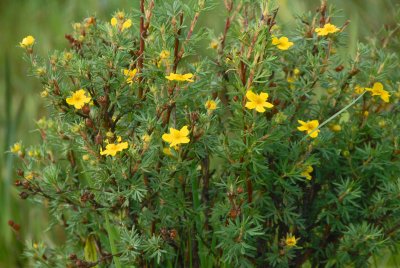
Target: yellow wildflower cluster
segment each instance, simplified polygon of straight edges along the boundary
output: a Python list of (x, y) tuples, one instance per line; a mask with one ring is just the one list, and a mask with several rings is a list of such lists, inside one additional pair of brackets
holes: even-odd
[(278, 38), (274, 36), (272, 39), (272, 44), (276, 46), (277, 46), (278, 49), (283, 50), (287, 50), (291, 47), (292, 47), (294, 43), (289, 41), (289, 39), (288, 38), (283, 36), (283, 37)]
[(371, 92), (372, 96), (380, 96), (380, 97), (383, 101), (388, 103), (389, 101), (390, 95), (388, 91), (384, 90), (383, 85), (383, 84), (379, 82), (375, 82), (372, 88), (365, 88), (365, 90)]
[(299, 131), (306, 131), (308, 135), (309, 133), (311, 138), (316, 138), (318, 135), (320, 131), (321, 130), (317, 129), (319, 125), (319, 121), (317, 120), (313, 120), (305, 122), (301, 120), (297, 120), (300, 125), (298, 128)]
[(159, 55), (159, 61), (157, 62), (157, 66), (160, 67), (163, 63), (165, 64), (167, 63), (170, 56), (170, 51), (166, 50), (162, 50)]
[(188, 139), (189, 131), (187, 126), (184, 126), (179, 130), (172, 128), (170, 128), (170, 134), (166, 133), (162, 135), (162, 139), (166, 142), (170, 143), (170, 147), (174, 147), (180, 144), (185, 144), (190, 142), (190, 141), (189, 137)]
[(301, 173), (301, 176), (306, 178), (307, 180), (311, 180), (312, 178), (311, 174), (313, 171), (313, 167), (311, 166), (307, 166), (305, 170)]
[(77, 109), (81, 109), (86, 103), (90, 103), (91, 99), (91, 97), (90, 96), (86, 96), (86, 93), (84, 89), (81, 89), (74, 92), (71, 97), (66, 98), (66, 100), (67, 104), (72, 105)]
[(184, 74), (180, 74), (170, 73), (170, 75), (169, 76), (165, 76), (165, 78), (171, 81), (179, 81), (194, 82), (193, 78), (193, 74), (191, 73)]
[(287, 234), (285, 241), (286, 246), (288, 247), (292, 247), (296, 246), (298, 238), (297, 240), (296, 237), (290, 233), (291, 234)]
[(316, 32), (318, 36), (326, 36), (330, 34), (336, 33), (337, 32), (341, 30), (334, 25), (329, 23), (326, 23), (323, 28), (319, 28), (319, 27), (315, 29), (315, 33)]
[(112, 17), (110, 21), (111, 26), (116, 27), (118, 27), (120, 31), (123, 31), (130, 28), (132, 25), (132, 20), (130, 19), (126, 19), (125, 21), (125, 16), (123, 12), (118, 12), (115, 17)]
[(127, 69), (123, 69), (123, 73), (126, 79), (126, 81), (128, 84), (132, 84), (134, 80), (137, 73), (137, 69), (136, 68), (132, 70)]
[(121, 142), (121, 140), (119, 137), (117, 143), (111, 143), (106, 145), (106, 149), (103, 151), (101, 147), (100, 150), (100, 154), (103, 155), (115, 156), (118, 152), (123, 151), (123, 150), (128, 148), (128, 142)]
[(264, 92), (257, 94), (250, 90), (248, 90), (246, 94), (246, 99), (250, 101), (246, 102), (245, 107), (249, 109), (254, 109), (258, 112), (262, 113), (266, 111), (265, 108), (271, 109), (274, 105), (268, 102), (267, 101), (268, 97), (269, 97), (268, 93), (264, 93)]
[(17, 154), (21, 152), (22, 146), (20, 142), (15, 143), (12, 147), (11, 145), (10, 151), (13, 153)]
[(219, 45), (218, 41), (214, 40), (212, 42), (211, 40), (210, 47), (212, 49), (217, 49)]
[(215, 101), (213, 100), (207, 100), (205, 104), (205, 108), (209, 111), (215, 110), (217, 107), (217, 105)]
[(20, 47), (25, 48), (29, 48), (33, 46), (35, 42), (35, 38), (32, 36), (30, 35), (22, 39), (22, 41), (20, 43)]

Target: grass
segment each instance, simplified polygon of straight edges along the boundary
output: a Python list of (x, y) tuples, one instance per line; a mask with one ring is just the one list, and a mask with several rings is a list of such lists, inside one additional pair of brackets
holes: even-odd
[[(17, 46), (22, 38), (30, 34), (34, 35), (37, 41), (36, 48), (40, 55), (46, 56), (48, 52), (54, 49), (63, 50), (67, 44), (64, 38), (64, 34), (70, 31), (72, 23), (90, 15), (94, 14), (101, 19), (109, 20), (113, 10), (130, 10), (132, 6), (137, 6), (137, 0), (70, 0), (66, 1), (60, 0), (2, 0), (0, 4), (0, 23), (3, 27), (0, 36), (0, 147), (2, 152), (7, 151), (10, 146), (17, 141), (22, 140), (24, 144), (33, 144), (39, 141), (39, 135), (31, 132), (35, 128), (34, 121), (45, 115), (45, 110), (39, 96), (42, 87), (35, 79), (27, 76), (28, 66), (22, 59), (23, 51)], [(12, 155), (0, 152), (0, 267), (28, 267), (21, 255), (26, 240), (41, 241), (49, 245), (64, 239), (62, 231), (56, 228), (44, 233), (49, 226), (48, 214), (41, 204), (33, 204), (21, 201), (13, 184), (15, 173), (15, 164)], [(333, 0), (329, 3), (336, 5), (337, 9), (343, 10), (343, 17), (336, 22), (340, 26), (347, 18), (352, 21), (347, 31), (349, 36), (347, 53), (354, 53), (356, 45), (358, 39), (366, 40), (381, 28), (383, 24), (392, 24), (396, 22), (394, 13), (396, 0)], [(279, 0), (280, 4), (279, 20), (289, 28), (293, 21), (293, 16), (318, 7), (319, 0)], [(372, 258), (371, 263), (378, 267), (397, 267), (400, 263), (400, 255), (382, 251), (382, 256)], [(218, 31), (222, 31), (223, 26), (217, 18), (223, 19), (222, 5), (201, 19), (202, 24), (214, 28)], [(8, 220), (12, 220), (21, 225), (20, 233), (15, 233), (8, 225)], [(215, 2), (222, 3), (222, 0), (215, 0)]]

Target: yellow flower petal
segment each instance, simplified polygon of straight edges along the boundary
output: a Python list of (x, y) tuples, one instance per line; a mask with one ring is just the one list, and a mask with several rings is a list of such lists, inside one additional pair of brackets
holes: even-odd
[(118, 22), (116, 18), (114, 17), (113, 17), (110, 22), (110, 23), (112, 26), (116, 26)]

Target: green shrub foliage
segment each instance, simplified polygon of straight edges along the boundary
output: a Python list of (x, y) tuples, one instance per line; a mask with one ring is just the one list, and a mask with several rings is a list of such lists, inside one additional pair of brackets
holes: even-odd
[(189, 1), (142, 0), (136, 11), (115, 13), (110, 21), (103, 22), (93, 16), (75, 24), (66, 38), (71, 48), (64, 51), (54, 51), (45, 59), (35, 54), (35, 47), (41, 42), (30, 37), (20, 43), (32, 65), (32, 73), (40, 79), (44, 88), (41, 94), (48, 106), (49, 116), (38, 121), (36, 126), (43, 142), (32, 147), (16, 144), (10, 149), (21, 159), (16, 184), (20, 189), (21, 198), (43, 203), (49, 210), (54, 223), (65, 230), (66, 240), (55, 244), (44, 241), (27, 242), (26, 255), (36, 267), (298, 267), (303, 265), (322, 266), (367, 265), (369, 258), (384, 248), (393, 248), (399, 240), (400, 154), (398, 130), (399, 121), (399, 59), (390, 47), (399, 42), (390, 27), (382, 31), (382, 36), (366, 44), (359, 44), (353, 56), (341, 53), (347, 45), (346, 33), (348, 22), (338, 25), (334, 10), (323, 1), (315, 13), (298, 16), (296, 28), (286, 28), (275, 20), (279, 8), (274, 1), (224, 0), (224, 19), (221, 33), (199, 26), (198, 20), (216, 5), (204, 0)]

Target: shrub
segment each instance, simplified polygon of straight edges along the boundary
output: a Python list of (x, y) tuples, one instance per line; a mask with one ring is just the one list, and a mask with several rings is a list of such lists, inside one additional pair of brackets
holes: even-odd
[[(369, 44), (358, 44), (354, 58), (338, 53), (346, 44), (346, 25), (335, 26), (335, 12), (323, 1), (317, 12), (301, 16), (295, 29), (285, 29), (276, 24), (277, 7), (273, 1), (241, 1), (225, 0), (226, 17), (224, 33), (216, 36), (212, 29), (197, 29), (198, 18), (214, 6), (203, 1), (141, 1), (140, 10), (132, 13), (116, 12), (109, 22), (101, 22), (93, 16), (74, 24), (72, 33), (65, 35), (71, 49), (52, 52), (47, 60), (35, 54), (35, 38), (27, 37), (20, 43), (32, 65), (32, 72), (45, 86), (41, 94), (47, 103), (50, 116), (36, 122), (43, 143), (27, 148), (17, 143), (11, 151), (19, 156), (21, 164), (16, 185), (21, 189), (20, 197), (47, 204), (55, 224), (64, 227), (67, 239), (59, 246), (28, 242), (26, 256), (39, 267), (277, 267), (309, 265), (339, 266), (348, 265), (365, 266), (370, 256), (387, 247), (394, 247), (399, 240), (400, 153), (398, 132), (400, 87), (397, 56), (387, 46), (395, 41), (393, 31)], [(205, 42), (210, 44), (208, 57), (198, 53)]]

